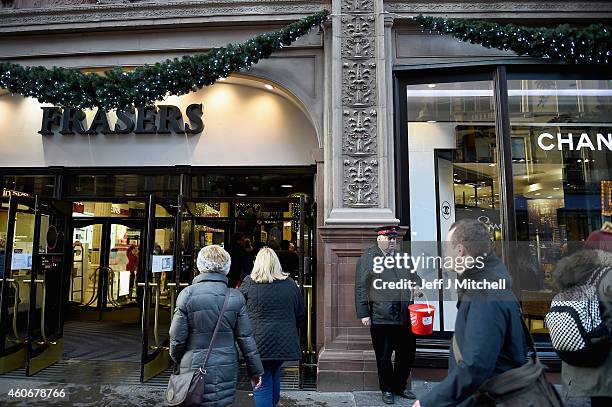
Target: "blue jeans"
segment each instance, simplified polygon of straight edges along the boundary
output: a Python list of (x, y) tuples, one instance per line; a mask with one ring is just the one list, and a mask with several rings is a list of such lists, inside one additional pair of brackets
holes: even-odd
[(262, 377), (262, 383), (260, 387), (254, 390), (254, 398), (256, 407), (275, 407), (280, 399), (280, 389), (281, 367), (284, 361), (262, 361), (264, 369), (264, 373)]

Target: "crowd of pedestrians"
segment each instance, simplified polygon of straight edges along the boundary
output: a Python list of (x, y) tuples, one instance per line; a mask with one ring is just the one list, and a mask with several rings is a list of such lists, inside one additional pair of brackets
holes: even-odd
[[(477, 220), (460, 220), (451, 226), (444, 248), (455, 264), (466, 265), (466, 258), (482, 258), (479, 267), (452, 267), (458, 280), (487, 281), (506, 281), (501, 290), (458, 288), (457, 315), (449, 355), (449, 375), (419, 400), (407, 385), (416, 351), (416, 338), (412, 332), (408, 308), (422, 292), (419, 288), (396, 292), (390, 297), (376, 297), (371, 289), (373, 276), (388, 281), (397, 281), (406, 276), (392, 267), (373, 273), (373, 263), (376, 256), (394, 256), (398, 251), (399, 228), (393, 225), (377, 228), (377, 244), (366, 250), (358, 261), (355, 278), (356, 317), (369, 329), (376, 358), (382, 402), (393, 405), (396, 397), (414, 399), (413, 407), (492, 406), (504, 399), (505, 406), (563, 406), (563, 400), (547, 380), (531, 335), (525, 324), (520, 304), (512, 289), (512, 279), (501, 259), (494, 252), (487, 228)], [(198, 254), (197, 267), (200, 274), (179, 294), (170, 330), (170, 354), (181, 373), (195, 371), (206, 364), (202, 405), (220, 407), (233, 403), (237, 384), (239, 349), (245, 361), (257, 407), (274, 407), (279, 403), (281, 368), (284, 362), (300, 360), (299, 328), (305, 314), (302, 293), (291, 275), (297, 265), (288, 244), (252, 247), (244, 236), (238, 235), (228, 252), (218, 245), (205, 246)], [(602, 324), (597, 337), (612, 340), (612, 238), (592, 233), (583, 248), (559, 262), (553, 277), (561, 293), (593, 282), (593, 275), (599, 276), (595, 288)], [(612, 353), (608, 342), (606, 356), (587, 366), (568, 363), (563, 356), (562, 377), (570, 396), (590, 397), (592, 407), (612, 406)], [(415, 272), (409, 277), (419, 286), (421, 279)], [(599, 343), (598, 352), (607, 348)]]

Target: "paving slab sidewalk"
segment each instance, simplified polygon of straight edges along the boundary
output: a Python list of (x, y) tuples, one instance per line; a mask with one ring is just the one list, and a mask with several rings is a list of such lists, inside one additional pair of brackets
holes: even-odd
[[(48, 406), (105, 407), (122, 407), (135, 406), (160, 407), (164, 405), (164, 389), (158, 386), (134, 385), (79, 384), (40, 382), (24, 379), (3, 379), (0, 375), (0, 405), (13, 407)], [(382, 402), (380, 392), (374, 391), (332, 392), (300, 391), (283, 391), (279, 407), (388, 407)], [(64, 390), (64, 397), (52, 397), (44, 399), (40, 397), (10, 397), (8, 392), (12, 389), (41, 389)], [(238, 391), (234, 406), (245, 407), (254, 406), (251, 392), (243, 391)], [(414, 380), (413, 389), (417, 396), (421, 396), (431, 389), (436, 383)], [(569, 399), (566, 407), (590, 407), (590, 402), (585, 399)], [(400, 407), (411, 407), (414, 401), (397, 398), (394, 405)]]

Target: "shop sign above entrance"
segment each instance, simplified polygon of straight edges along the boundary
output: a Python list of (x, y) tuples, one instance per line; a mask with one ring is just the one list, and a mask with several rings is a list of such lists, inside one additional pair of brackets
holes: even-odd
[(603, 134), (598, 132), (595, 136), (590, 135), (587, 133), (576, 134), (568, 133), (557, 133), (556, 136), (549, 133), (541, 133), (537, 138), (538, 147), (546, 151), (556, 149), (560, 151), (564, 149), (575, 150), (577, 151), (586, 148), (595, 151), (612, 151), (612, 133)]
[(185, 114), (188, 121), (184, 121), (181, 111), (178, 106), (168, 105), (144, 106), (136, 109), (116, 110), (116, 116), (117, 120), (112, 128), (109, 121), (108, 114), (104, 109), (98, 108), (91, 122), (87, 125), (85, 111), (73, 108), (41, 107), (43, 112), (41, 127), (38, 133), (44, 136), (53, 135), (58, 128), (61, 135), (92, 135), (101, 134), (106, 135), (133, 134), (197, 134), (202, 132), (204, 128), (202, 104), (191, 104), (185, 109)]

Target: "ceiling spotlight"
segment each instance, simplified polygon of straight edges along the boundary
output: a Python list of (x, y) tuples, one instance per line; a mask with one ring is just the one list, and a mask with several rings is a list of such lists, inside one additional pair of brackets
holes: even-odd
[(282, 184), (281, 187), (284, 188), (291, 188), (294, 186), (290, 184)]
[(265, 84), (265, 88), (269, 90), (273, 90), (274, 88), (273, 86), (269, 84)]
[(236, 193), (236, 196), (244, 197), (248, 195), (244, 193)]

